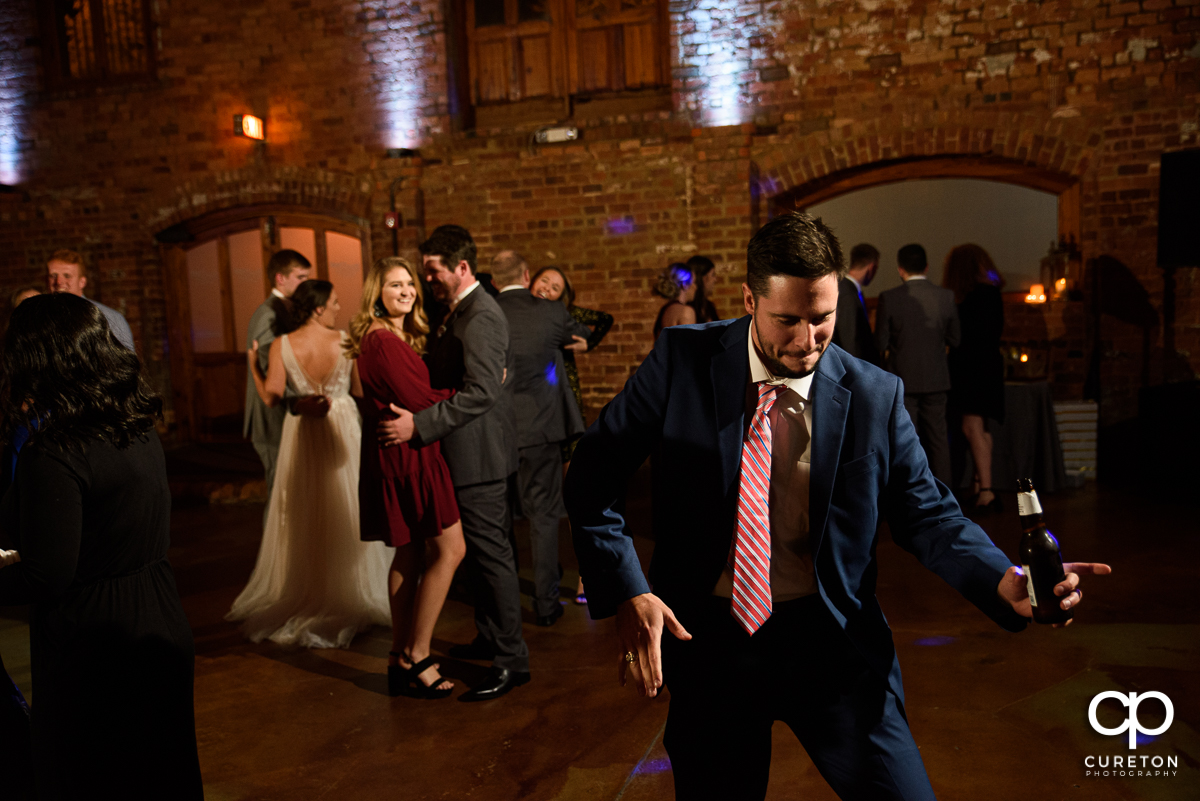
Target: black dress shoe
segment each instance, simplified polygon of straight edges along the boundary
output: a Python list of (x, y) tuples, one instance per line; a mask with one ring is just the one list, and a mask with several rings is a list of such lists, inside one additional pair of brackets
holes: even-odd
[(559, 604), (552, 613), (548, 615), (538, 616), (536, 619), (536, 625), (544, 627), (548, 627), (554, 625), (558, 619), (562, 617), (564, 613), (563, 607)]
[(530, 681), (530, 672), (518, 672), (493, 666), (485, 679), (477, 685), (459, 697), (460, 701), (469, 702), (491, 700), (503, 696), (515, 687), (523, 685)]
[(493, 659), (495, 655), (490, 645), (484, 641), (476, 638), (472, 643), (453, 645), (448, 650), (448, 655), (456, 659), (489, 661)]

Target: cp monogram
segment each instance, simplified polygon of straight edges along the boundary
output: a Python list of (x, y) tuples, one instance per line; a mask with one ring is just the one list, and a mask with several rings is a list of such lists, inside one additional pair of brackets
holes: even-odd
[[(1174, 712), (1172, 703), (1165, 694), (1155, 691), (1147, 692), (1140, 695), (1132, 692), (1127, 695), (1113, 691), (1107, 691), (1099, 694), (1092, 699), (1088, 712), (1089, 722), (1094, 730), (1105, 735), (1117, 735), (1129, 730), (1129, 749), (1136, 748), (1136, 738), (1138, 732), (1150, 735), (1157, 735), (1166, 731), (1173, 721)], [(1101, 726), (1097, 719), (1096, 713), (1099, 703), (1108, 698), (1116, 699), (1129, 708), (1129, 718), (1118, 727), (1110, 729)], [(1142, 727), (1138, 718), (1138, 704), (1146, 698), (1158, 698), (1163, 704), (1166, 711), (1165, 720), (1159, 728), (1150, 730)]]

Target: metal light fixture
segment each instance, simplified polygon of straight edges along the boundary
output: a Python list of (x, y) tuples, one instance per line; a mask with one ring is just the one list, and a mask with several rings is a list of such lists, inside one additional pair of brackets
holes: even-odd
[(265, 141), (265, 123), (263, 119), (252, 115), (234, 115), (234, 131), (235, 135), (260, 141)]

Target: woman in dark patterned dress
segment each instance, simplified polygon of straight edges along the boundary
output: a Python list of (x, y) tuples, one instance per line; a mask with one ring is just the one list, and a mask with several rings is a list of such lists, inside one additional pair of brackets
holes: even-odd
[(422, 308), (422, 290), (413, 268), (403, 258), (391, 257), (377, 261), (364, 281), (361, 310), (351, 322), (348, 353), (354, 360), (362, 389), (363, 430), (359, 489), (361, 534), (363, 540), (381, 540), (397, 549), (389, 574), (393, 640), (388, 666), (389, 693), (396, 696), (409, 688), (427, 699), (449, 696), (454, 683), (441, 675), (430, 653), (432, 635), (456, 569), (466, 551), (450, 474), (436, 442), (416, 449), (406, 442), (394, 447), (381, 447), (374, 433), (379, 422), (403, 409), (416, 413), (450, 396), (453, 391), (432, 389), (428, 369), (421, 358), (429, 329)]
[[(576, 342), (566, 348), (564, 361), (569, 383), (582, 415), (586, 417), (575, 354), (592, 350), (602, 341), (614, 322), (613, 316), (605, 312), (585, 308), (575, 305), (575, 292), (564, 271), (555, 267), (545, 267), (534, 274), (530, 284), (531, 294), (544, 299), (561, 301), (575, 320), (591, 328), (593, 333), (585, 340), (576, 337)], [(563, 454), (564, 470), (569, 463), (578, 439), (573, 439), (563, 444)], [(575, 599), (576, 604), (586, 604), (586, 599), (580, 578)]]
[[(582, 415), (586, 418), (575, 354), (593, 350), (604, 339), (615, 319), (608, 313), (576, 306), (574, 289), (566, 275), (561, 269), (554, 267), (545, 267), (536, 272), (530, 283), (530, 292), (539, 298), (561, 301), (575, 320), (591, 328), (593, 333), (585, 340), (576, 337), (577, 342), (567, 347), (564, 359), (569, 383)], [(564, 453), (564, 462), (568, 462), (575, 445), (573, 441)]]

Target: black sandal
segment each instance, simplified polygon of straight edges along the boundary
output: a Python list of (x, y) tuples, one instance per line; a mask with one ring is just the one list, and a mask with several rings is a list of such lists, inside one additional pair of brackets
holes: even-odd
[[(420, 674), (434, 665), (436, 660), (431, 656), (415, 664), (406, 671), (408, 684), (412, 686), (418, 696), (427, 699), (435, 699), (448, 697), (453, 692), (453, 684), (451, 680), (443, 676), (439, 677), (432, 685), (425, 685), (419, 678)], [(449, 686), (443, 687), (443, 683), (449, 683)]]

